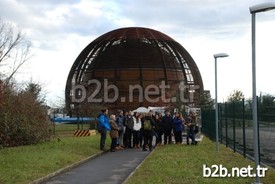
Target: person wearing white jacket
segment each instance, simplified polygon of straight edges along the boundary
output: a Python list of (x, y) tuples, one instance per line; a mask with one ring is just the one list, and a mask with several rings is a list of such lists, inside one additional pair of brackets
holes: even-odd
[(141, 122), (142, 114), (135, 112), (133, 116), (134, 123), (133, 130), (133, 144), (134, 148), (140, 148), (140, 131), (142, 124)]

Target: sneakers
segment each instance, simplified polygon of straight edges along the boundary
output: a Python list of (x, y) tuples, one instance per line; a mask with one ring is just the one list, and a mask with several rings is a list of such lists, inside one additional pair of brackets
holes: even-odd
[(135, 144), (134, 147), (135, 149), (139, 149), (140, 148), (139, 144)]
[(114, 149), (118, 150), (122, 150), (125, 149), (121, 146), (118, 146)]

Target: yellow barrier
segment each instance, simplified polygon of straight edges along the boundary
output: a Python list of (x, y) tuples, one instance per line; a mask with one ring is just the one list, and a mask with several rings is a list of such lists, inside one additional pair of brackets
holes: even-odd
[(89, 136), (96, 135), (96, 131), (94, 130), (75, 130), (74, 133), (74, 137)]

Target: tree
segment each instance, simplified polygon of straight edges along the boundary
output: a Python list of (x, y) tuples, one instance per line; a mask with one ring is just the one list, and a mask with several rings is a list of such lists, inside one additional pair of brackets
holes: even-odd
[(200, 96), (199, 107), (204, 110), (208, 110), (213, 109), (214, 105), (214, 101), (211, 97), (210, 91), (204, 91), (204, 93)]
[(238, 102), (242, 101), (243, 97), (244, 99), (244, 95), (241, 91), (237, 90), (234, 90), (230, 95), (227, 100), (229, 102)]
[(273, 122), (274, 120), (275, 106), (275, 102), (274, 104), (275, 97), (269, 94), (264, 94), (264, 96), (261, 92), (258, 102), (258, 114), (259, 118), (257, 119), (264, 121), (268, 121)]
[(5, 77), (4, 81), (6, 82), (4, 83), (9, 83), (12, 78), (24, 63), (26, 63), (30, 58), (31, 57), (30, 52), (31, 42), (26, 39), (25, 40), (25, 35), (23, 34), (21, 29), (12, 25), (11, 23), (5, 22), (0, 19), (0, 66), (5, 66), (10, 67), (9, 71), (5, 73), (4, 72)]
[(45, 101), (45, 97), (42, 93), (42, 86), (40, 84), (36, 83), (35, 83), (31, 81), (31, 82), (28, 83), (25, 88), (25, 91), (31, 94), (33, 97), (38, 103), (43, 104)]
[(260, 99), (260, 104), (264, 107), (274, 107), (274, 103), (275, 97), (269, 94), (262, 95), (262, 94), (261, 92)]

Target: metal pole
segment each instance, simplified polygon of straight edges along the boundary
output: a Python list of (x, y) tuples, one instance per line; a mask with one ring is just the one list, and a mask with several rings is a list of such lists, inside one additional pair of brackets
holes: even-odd
[(225, 102), (225, 119), (226, 117), (225, 122), (225, 129), (226, 133), (225, 131), (226, 137), (225, 135), (226, 139), (226, 147), (228, 147), (228, 121), (227, 116), (228, 118), (227, 109), (227, 102)]
[(236, 141), (235, 136), (236, 138), (236, 124), (235, 126), (236, 122), (235, 120), (235, 116), (236, 108), (234, 100), (233, 103), (233, 151), (236, 152)]
[(219, 152), (219, 141), (218, 126), (218, 102), (217, 98), (218, 100), (217, 89), (217, 57), (215, 57), (215, 118), (216, 134), (216, 151)]
[(243, 97), (242, 102), (242, 122), (243, 120), (242, 124), (243, 122), (243, 128), (242, 126), (243, 130), (243, 155), (245, 159), (246, 157), (246, 140), (245, 125), (245, 100)]
[[(253, 95), (253, 102), (252, 106), (253, 112), (253, 129), (254, 135), (253, 133), (254, 145), (254, 157), (255, 167), (255, 171), (259, 164), (259, 160), (258, 143), (258, 127), (257, 122), (258, 124), (257, 113), (257, 105), (256, 86), (256, 44), (255, 37), (256, 33), (255, 26), (255, 21), (256, 13), (252, 13), (251, 16), (252, 14), (252, 77)], [(255, 184), (260, 184), (260, 179), (257, 172), (256, 173), (256, 180)]]
[(220, 123), (218, 124), (220, 124), (219, 128), (219, 132), (220, 142), (222, 145), (223, 141), (223, 131), (222, 127), (223, 129), (222, 115), (222, 104), (220, 103), (218, 103), (218, 108), (219, 106), (218, 111), (219, 109), (218, 114), (218, 118)]

